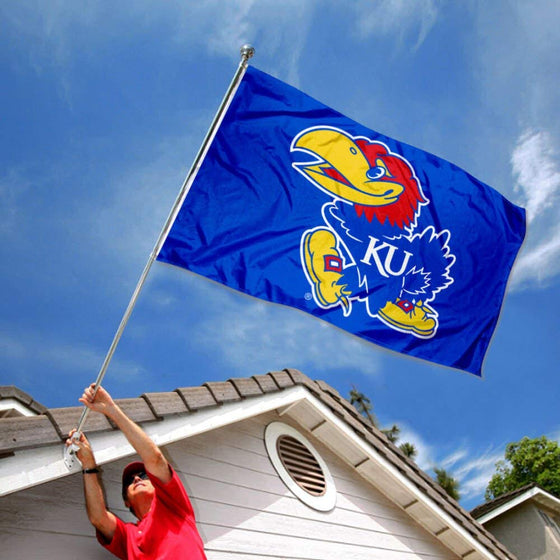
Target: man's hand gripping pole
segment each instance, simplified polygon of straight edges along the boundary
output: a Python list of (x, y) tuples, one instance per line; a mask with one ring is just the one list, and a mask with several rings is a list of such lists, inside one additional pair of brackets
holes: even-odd
[[(77, 428), (70, 438), (72, 443), (64, 448), (64, 463), (68, 470), (73, 470), (74, 467), (81, 464), (77, 456), (77, 453), (80, 448), (75, 442), (80, 440), (82, 433), (82, 429), (90, 409), (84, 406)], [(101, 372), (95, 384), (93, 397), (94, 399), (105, 372), (106, 367)]]

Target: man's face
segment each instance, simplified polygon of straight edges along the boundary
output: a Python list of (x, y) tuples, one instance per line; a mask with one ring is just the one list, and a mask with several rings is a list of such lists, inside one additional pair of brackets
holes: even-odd
[(130, 476), (130, 479), (128, 480), (126, 505), (136, 510), (135, 505), (136, 504), (147, 499), (152, 499), (155, 493), (155, 490), (148, 476), (145, 472), (138, 472)]

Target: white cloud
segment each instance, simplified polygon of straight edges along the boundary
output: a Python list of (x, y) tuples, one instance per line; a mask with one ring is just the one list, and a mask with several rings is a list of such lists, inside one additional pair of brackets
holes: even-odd
[(528, 130), (521, 135), (513, 152), (511, 159), (512, 169), (517, 182), (515, 191), (522, 191), (525, 200), (528, 220), (532, 221), (551, 208), (555, 207), (558, 202), (558, 195), (560, 191), (560, 171), (557, 159), (557, 154), (553, 148), (551, 135), (544, 131), (536, 131)]
[(299, 82), (298, 63), (307, 35), (315, 3), (296, 0), (286, 0), (279, 2), (272, 0), (236, 0), (225, 3), (220, 0), (211, 0), (194, 8), (190, 5), (181, 16), (174, 39), (180, 45), (196, 43), (212, 53), (238, 59), (239, 47), (247, 43), (256, 47), (256, 55), (265, 57), (271, 63), (267, 65), (269, 72), (280, 76), (296, 87)]
[[(145, 262), (161, 230), (179, 192), (187, 171), (185, 152), (195, 152), (196, 140), (191, 136), (160, 140), (158, 146), (152, 146), (153, 156), (141, 164), (136, 164), (124, 169), (115, 169), (111, 183), (112, 198), (103, 201), (104, 206), (96, 211), (85, 209), (84, 215), (75, 217), (77, 222), (88, 223), (87, 230), (96, 244), (106, 248), (108, 252), (120, 259), (130, 260), (140, 273), (138, 258)], [(198, 130), (197, 123), (192, 123), (192, 129)]]
[(61, 94), (70, 104), (72, 96), (72, 62), (79, 52), (93, 52), (97, 49), (104, 50), (117, 43), (123, 36), (123, 27), (128, 30), (126, 40), (143, 35), (149, 36), (155, 26), (161, 30), (160, 37), (165, 38), (157, 47), (180, 50), (188, 53), (198, 50), (214, 55), (226, 56), (239, 61), (239, 49), (245, 42), (263, 46), (262, 53), (273, 62), (268, 67), (274, 71), (275, 61), (278, 73), (297, 85), (298, 77), (297, 62), (306, 37), (315, 3), (286, 0), (280, 3), (273, 0), (233, 0), (226, 2), (211, 0), (196, 3), (173, 0), (155, 5), (147, 0), (123, 1), (110, 6), (102, 3), (81, 4), (56, 0), (48, 3), (32, 0), (28, 2), (10, 2), (4, 11), (14, 46), (23, 52), (28, 64), (39, 74), (53, 67), (57, 70)]
[(503, 449), (499, 452), (494, 449), (490, 450), (472, 459), (468, 459), (473, 456), (472, 452), (465, 452), (464, 456), (467, 460), (456, 465), (454, 472), (455, 476), (460, 482), (460, 489), (462, 498), (467, 499), (476, 496), (482, 496), (491, 478), (495, 471), (495, 465), (498, 460), (503, 459)]
[(554, 440), (558, 442), (560, 445), (560, 425), (556, 430), (556, 431), (551, 432), (547, 437), (552, 440)]
[(342, 336), (336, 328), (295, 310), (246, 298), (241, 301), (226, 290), (219, 290), (223, 295), (214, 294), (212, 307), (201, 321), (197, 330), (197, 343), (202, 347), (209, 346), (209, 351), (220, 352), (231, 367), (241, 372), (254, 371), (267, 371), (288, 367), (293, 367), (307, 371), (358, 369), (366, 375), (377, 375), (380, 370), (380, 362), (372, 345), (351, 336)]
[(249, 41), (251, 37), (255, 35), (255, 30), (249, 19), (249, 17), (256, 0), (237, 0), (237, 1), (225, 3), (221, 2), (209, 2), (215, 8), (211, 11), (221, 20), (219, 25), (215, 27), (209, 37), (208, 45), (211, 50), (220, 54), (230, 54), (236, 51), (240, 46)]
[[(38, 357), (48, 363), (54, 370), (58, 370), (62, 369), (74, 372), (79, 371), (87, 371), (92, 379), (96, 377), (106, 355), (96, 349), (81, 345), (68, 345), (58, 344), (47, 347), (35, 347), (34, 351), (38, 353)], [(145, 371), (140, 365), (131, 362), (116, 359), (109, 364), (112, 376), (119, 378), (128, 378), (141, 376)]]
[[(496, 463), (501, 460), (504, 460), (505, 448), (505, 444), (501, 446), (493, 445), (481, 454), (479, 453), (475, 455), (470, 449), (464, 449), (463, 457), (465, 461), (458, 461), (454, 469), (453, 474), (460, 482), (460, 491), (463, 499), (467, 500), (478, 497), (481, 502), (485, 491), (491, 478), (496, 473)], [(552, 440), (560, 441), (560, 429), (546, 436)]]
[(469, 502), (469, 501), (482, 502), (484, 493), (488, 483), (495, 471), (495, 465), (498, 460), (503, 459), (503, 448), (493, 447), (482, 453), (474, 452), (468, 444), (459, 443), (449, 451), (449, 444), (443, 447), (429, 442), (418, 433), (405, 424), (398, 421), (393, 422), (401, 427), (399, 442), (411, 442), (416, 448), (418, 453), (415, 460), (420, 468), (433, 477), (433, 467), (445, 468), (460, 484), (459, 489), (462, 501)]
[[(298, 58), (305, 41), (313, 5), (292, 0), (280, 3), (274, 1), (236, 0), (226, 3), (214, 0), (202, 3), (166, 2), (155, 9), (153, 3), (125, 1), (109, 8), (101, 3), (80, 7), (71, 3), (56, 1), (45, 3), (32, 0), (26, 3), (10, 2), (6, 8), (6, 19), (15, 50), (40, 73), (54, 67), (62, 97), (71, 105), (73, 82), (73, 63), (77, 54), (84, 51), (103, 54), (110, 44), (119, 40), (124, 25), (130, 32), (127, 41), (149, 32), (152, 27), (158, 27), (164, 45), (157, 48), (225, 55), (239, 61), (239, 47), (246, 42), (256, 42), (262, 37), (263, 55), (273, 62), (268, 68), (297, 85), (298, 79)], [(212, 116), (194, 113), (188, 124), (189, 135), (154, 140), (150, 147), (151, 153), (140, 163), (128, 168), (116, 164), (102, 182), (111, 186), (110, 193), (100, 202), (96, 200), (69, 216), (69, 231), (83, 232), (84, 238), (79, 243), (94, 243), (96, 253), (105, 249), (119, 259), (119, 267), (131, 265), (139, 272), (153, 245), (169, 211), (190, 164), (189, 154), (194, 155)], [(0, 233), (15, 228), (19, 201), (27, 184), (31, 184), (37, 177), (27, 173), (29, 180), (14, 172), (0, 180), (1, 218)], [(73, 159), (62, 158), (58, 168), (73, 168)]]
[(457, 465), (461, 463), (462, 460), (466, 458), (468, 454), (466, 449), (462, 448), (456, 450), (446, 457), (441, 460), (439, 465), (445, 469), (450, 469)]
[[(462, 502), (470, 504), (466, 507), (473, 507), (483, 502), (485, 491), (491, 478), (496, 471), (496, 463), (504, 459), (505, 445), (492, 445), (484, 451), (473, 450), (471, 445), (467, 443), (458, 443), (449, 452), (449, 445), (442, 446), (430, 443), (418, 433), (405, 424), (396, 420), (390, 424), (396, 423), (401, 428), (399, 443), (410, 442), (416, 447), (418, 454), (415, 460), (419, 467), (431, 476), (434, 467), (444, 467), (460, 484), (459, 490)], [(546, 436), (550, 439), (560, 442), (560, 427)]]
[(520, 203), (526, 207), (528, 223), (527, 236), (524, 247), (515, 266), (512, 281), (512, 289), (523, 287), (535, 283), (542, 285), (560, 273), (560, 166), (557, 152), (554, 148), (552, 136), (546, 131), (527, 130), (519, 138), (511, 157), (512, 171), (516, 181), (516, 190), (522, 198)]
[(399, 443), (408, 442), (415, 446), (417, 454), (414, 460), (422, 470), (427, 472), (437, 465), (435, 448), (430, 444), (424, 440), (422, 436), (405, 424), (397, 421), (395, 422), (400, 428)]
[[(103, 352), (85, 345), (75, 344), (66, 344), (47, 338), (42, 334), (29, 333), (25, 336), (14, 337), (6, 334), (0, 337), (0, 347), (2, 351), (3, 360), (10, 363), (8, 369), (15, 371), (25, 370), (31, 365), (35, 366), (40, 364), (44, 372), (70, 372), (74, 375), (79, 373), (88, 374), (92, 380), (96, 377), (105, 356)], [(111, 375), (122, 378), (128, 378), (140, 376), (147, 372), (139, 365), (129, 361), (115, 359), (110, 363)]]
[(550, 279), (556, 276), (560, 273), (560, 224), (557, 227), (549, 232), (549, 237), (541, 240), (537, 243), (523, 251), (515, 265), (512, 278), (512, 289), (515, 290), (535, 282), (540, 285), (544, 285)]
[[(526, 239), (513, 270), (509, 290), (516, 290), (549, 285), (560, 273), (560, 161), (558, 152), (560, 135), (560, 128), (556, 117), (560, 79), (557, 71), (560, 36), (555, 30), (560, 12), (560, 3), (538, 0), (532, 3), (487, 3), (482, 10), (478, 5), (469, 6), (468, 11), (474, 25), (474, 33), (468, 37), (473, 41), (467, 51), (475, 85), (479, 88), (478, 97), (484, 100), (484, 109), (496, 124), (487, 130), (488, 140), (480, 145), (490, 166), (506, 158), (505, 147), (513, 144), (509, 157), (518, 205), (526, 206), (528, 222)], [(509, 188), (504, 184), (501, 190), (511, 199)], [(473, 113), (474, 120), (483, 118), (484, 112)]]
[(370, 35), (389, 36), (393, 35), (397, 38), (399, 43), (403, 42), (406, 36), (415, 36), (412, 50), (418, 49), (422, 44), (437, 20), (438, 12), (435, 0), (418, 0), (412, 2), (405, 0), (383, 0), (373, 3), (367, 0), (351, 3), (356, 12), (356, 22), (358, 34), (362, 37), (366, 37)]

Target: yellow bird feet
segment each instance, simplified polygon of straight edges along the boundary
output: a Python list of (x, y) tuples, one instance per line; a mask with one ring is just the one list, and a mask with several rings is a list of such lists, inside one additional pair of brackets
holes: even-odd
[(338, 284), (343, 276), (343, 261), (336, 247), (336, 236), (328, 229), (319, 229), (306, 234), (302, 242), (305, 265), (309, 277), (313, 283), (316, 299), (322, 306), (327, 307), (338, 303), (342, 305), (346, 314), (350, 308), (350, 302), (348, 298), (351, 294), (346, 284)]
[(397, 298), (395, 302), (389, 302), (377, 312), (379, 317), (390, 326), (396, 327), (398, 330), (409, 331), (419, 337), (426, 338), (433, 336), (437, 327), (438, 323), (436, 319), (437, 315), (434, 309), (420, 301), (413, 303), (407, 300)]
[[(337, 248), (336, 236), (329, 229), (317, 229), (306, 234), (302, 242), (303, 257), (308, 276), (313, 284), (315, 298), (324, 308), (339, 304), (343, 307), (345, 315), (349, 315), (351, 303), (349, 297), (353, 294), (346, 284), (340, 282), (343, 277), (343, 260)], [(404, 299), (397, 298), (394, 302), (389, 301), (377, 313), (378, 317), (389, 326), (405, 332), (409, 332), (421, 338), (430, 338), (435, 332), (438, 326), (437, 313), (428, 305), (420, 301), (413, 303)]]

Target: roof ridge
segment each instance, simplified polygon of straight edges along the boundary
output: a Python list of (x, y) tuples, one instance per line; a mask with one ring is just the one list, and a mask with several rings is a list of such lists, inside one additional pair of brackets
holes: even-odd
[(537, 488), (545, 492), (547, 491), (544, 489), (535, 482), (531, 482), (521, 487), (498, 496), (477, 506), (470, 510), (470, 514), (474, 517), (480, 517), (484, 514), (488, 513), (499, 507), (502, 504), (513, 498), (518, 496), (533, 488)]
[(40, 414), (44, 413), (47, 409), (46, 407), (34, 399), (31, 395), (14, 385), (0, 385), (0, 400), (11, 398), (15, 399), (34, 412)]

